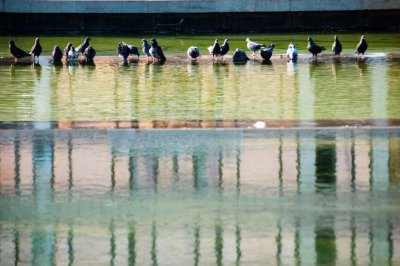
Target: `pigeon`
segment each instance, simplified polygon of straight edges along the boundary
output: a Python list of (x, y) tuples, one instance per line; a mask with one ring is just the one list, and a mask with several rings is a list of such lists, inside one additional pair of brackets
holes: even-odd
[(142, 42), (142, 49), (143, 53), (147, 56), (148, 59), (151, 55), (149, 51), (151, 47), (150, 43), (149, 45), (146, 39), (143, 39)]
[(89, 41), (91, 40), (90, 37), (85, 37), (84, 42), (76, 48), (76, 51), (82, 54), (84, 54), (84, 53), (89, 46)]
[(126, 63), (130, 53), (130, 50), (127, 44), (123, 42), (120, 42), (117, 47), (118, 57), (119, 55), (120, 60)]
[(265, 60), (269, 60), (272, 56), (273, 50), (275, 46), (276, 45), (272, 44), (268, 46), (268, 48), (261, 49), (260, 52), (261, 57)]
[(362, 35), (360, 41), (357, 46), (356, 49), (355, 54), (356, 52), (358, 56), (359, 55), (362, 54), (363, 56), (368, 47), (366, 40), (364, 35)]
[(232, 60), (235, 62), (247, 62), (245, 61), (250, 60), (247, 56), (245, 52), (242, 50), (238, 48), (237, 48), (232, 57)]
[(334, 35), (334, 38), (335, 40), (332, 46), (332, 52), (333, 52), (335, 56), (340, 54), (342, 50), (342, 46), (337, 36), (338, 35)]
[(69, 53), (72, 47), (72, 43), (68, 43), (66, 47), (64, 49), (64, 55), (66, 59), (66, 62), (68, 62), (69, 57)]
[(298, 51), (294, 44), (291, 42), (288, 47), (287, 51), (286, 55), (287, 53), (288, 60), (292, 60), (293, 61), (297, 60), (298, 55)]
[(223, 45), (220, 46), (220, 52), (219, 54), (223, 57), (227, 54), (229, 50), (229, 46), (228, 39), (225, 39)]
[(85, 59), (86, 63), (93, 63), (93, 60), (96, 54), (96, 52), (93, 48), (92, 46), (88, 46), (85, 50), (83, 54), (83, 55)]
[(213, 45), (208, 47), (208, 49), (209, 53), (213, 56), (212, 57), (214, 61), (214, 56), (218, 57), (218, 53), (219, 54), (221, 50), (220, 46), (218, 42), (218, 38), (217, 40), (216, 38)]
[(39, 41), (41, 40), (38, 37), (37, 39), (36, 37), (35, 42), (30, 52), (30, 53), (33, 57), (33, 61), (35, 64), (35, 61), (36, 57), (39, 63), (39, 57), (42, 52), (42, 46), (41, 46)]
[(263, 48), (265, 48), (265, 45), (261, 44), (259, 44), (250, 40), (248, 37), (246, 40), (247, 44), (247, 48), (252, 51), (253, 51), (253, 59), (255, 56), (255, 52)]
[(307, 41), (308, 41), (308, 45), (307, 48), (310, 53), (312, 53), (313, 58), (316, 58), (318, 54), (325, 50), (327, 50), (322, 46), (320, 46), (316, 45), (311, 37), (309, 37)]
[(17, 62), (19, 58), (28, 57), (32, 55), (22, 50), (16, 46), (14, 41), (10, 40), (9, 43), (9, 51), (12, 56), (14, 56), (15, 60), (15, 62)]
[(160, 59), (160, 57), (158, 53), (159, 49), (159, 47), (157, 42), (153, 37), (151, 40), (151, 46), (149, 50), (149, 52), (152, 58), (153, 58), (153, 62), (161, 60)]
[(139, 60), (140, 53), (139, 55), (139, 51), (137, 47), (132, 45), (128, 45), (129, 50), (129, 54), (132, 55), (137, 55), (137, 56)]
[(192, 46), (188, 48), (187, 53), (188, 57), (189, 57), (194, 60), (195, 60), (200, 56), (200, 52), (198, 48), (194, 46)]
[(62, 57), (63, 57), (63, 53), (60, 48), (60, 47), (56, 45), (57, 46), (54, 46), (52, 54), (52, 58), (54, 63), (61, 63)]
[(160, 61), (166, 61), (166, 58), (164, 54), (161, 46), (158, 46), (158, 53)]
[(68, 53), (67, 58), (67, 63), (72, 63), (76, 62), (79, 56), (79, 54), (72, 45), (71, 48)]

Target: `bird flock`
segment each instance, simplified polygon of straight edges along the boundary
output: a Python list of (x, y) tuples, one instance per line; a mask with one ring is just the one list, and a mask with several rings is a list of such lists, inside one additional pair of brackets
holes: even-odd
[[(63, 52), (58, 45), (54, 46), (51, 56), (53, 63), (61, 63), (64, 57), (66, 63), (77, 63), (80, 57), (80, 63), (87, 64), (93, 63), (96, 51), (90, 44), (91, 37), (85, 37), (84, 42), (75, 48), (72, 43), (68, 43)], [(16, 46), (14, 41), (9, 40), (9, 52), (15, 59), (17, 63), (19, 58), (31, 57), (34, 64), (39, 61), (39, 57), (43, 51), (39, 38), (35, 38), (34, 44), (29, 53), (24, 51)], [(155, 38), (151, 38), (150, 43), (145, 39), (142, 39), (142, 53), (146, 56), (148, 61), (152, 60), (153, 63), (167, 61), (162, 48), (158, 43)], [(245, 41), (247, 47), (253, 54), (253, 60), (257, 51), (264, 60), (269, 60), (272, 56), (275, 44), (265, 45), (253, 41), (247, 37)], [(217, 60), (225, 60), (224, 56), (230, 51), (229, 40), (225, 39), (222, 45), (219, 44), (219, 40), (215, 39), (214, 43), (207, 48), (208, 52), (212, 57), (212, 61)], [(120, 42), (117, 46), (117, 51), (120, 62), (127, 63), (130, 57), (136, 55), (138, 60), (140, 56), (139, 48), (133, 45), (130, 45), (124, 42)], [(308, 44), (307, 49), (312, 55), (313, 60), (316, 60), (319, 54), (326, 50), (325, 47), (317, 45), (310, 36), (307, 40)], [(298, 57), (298, 51), (294, 43), (291, 42), (288, 46), (286, 54), (288, 61), (296, 61)], [(237, 48), (232, 55), (233, 62), (242, 62), (250, 60), (245, 51)], [(360, 40), (356, 47), (355, 54), (363, 56), (368, 47), (365, 36), (363, 34)], [(332, 46), (332, 51), (335, 57), (341, 54), (343, 47), (336, 34)], [(200, 56), (200, 51), (198, 47), (194, 46), (190, 46), (187, 51), (188, 58), (191, 60), (197, 60)]]

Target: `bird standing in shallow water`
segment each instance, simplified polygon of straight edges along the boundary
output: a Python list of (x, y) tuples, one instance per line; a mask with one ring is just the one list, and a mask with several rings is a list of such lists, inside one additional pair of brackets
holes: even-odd
[(291, 42), (288, 47), (287, 52), (287, 56), (289, 61), (292, 60), (292, 61), (296, 61), (298, 56), (298, 51), (294, 44)]
[(89, 46), (89, 41), (92, 39), (89, 37), (85, 37), (84, 42), (76, 48), (76, 51), (82, 54), (83, 55), (85, 51)]
[(224, 54), (225, 56), (228, 52), (230, 48), (229, 47), (228, 39), (225, 39), (223, 44), (220, 47), (220, 53), (219, 53), (222, 57), (224, 60)]
[(259, 44), (250, 40), (249, 38), (246, 38), (247, 48), (253, 52), (253, 60), (255, 57), (255, 52), (263, 48), (265, 48), (265, 45), (263, 44)]
[(342, 46), (337, 36), (338, 35), (334, 35), (334, 40), (335, 40), (332, 46), (332, 52), (333, 52), (335, 56), (340, 54), (342, 50)]
[(93, 63), (93, 60), (96, 54), (96, 52), (92, 46), (88, 46), (85, 50), (83, 54), (86, 63)]
[(242, 62), (244, 63), (251, 59), (249, 59), (244, 51), (238, 48), (237, 48), (234, 53), (232, 57), (233, 62)]
[(129, 54), (132, 55), (137, 55), (137, 59), (139, 59), (139, 55), (140, 56), (138, 48), (132, 45), (128, 45), (129, 50)]
[(130, 50), (127, 44), (123, 42), (120, 42), (117, 47), (118, 57), (119, 55), (120, 60), (124, 62), (125, 63), (127, 63), (127, 60), (129, 56), (130, 52)]
[(151, 46), (147, 41), (146, 39), (142, 39), (142, 50), (143, 52), (147, 57), (148, 60), (150, 56), (151, 58), (151, 55), (149, 51), (151, 47)]
[(356, 49), (355, 54), (356, 52), (358, 56), (359, 55), (362, 54), (363, 56), (368, 47), (366, 40), (364, 35), (362, 35), (360, 41), (357, 46)]
[(200, 52), (198, 48), (194, 46), (192, 46), (188, 48), (187, 52), (188, 58), (189, 56), (192, 60), (196, 60), (200, 55)]
[(67, 45), (64, 49), (64, 55), (66, 59), (67, 64), (68, 63), (69, 57), (69, 53), (72, 47), (72, 43), (67, 43)]
[(31, 56), (32, 54), (33, 60), (34, 65), (36, 62), (35, 58), (36, 59), (37, 57), (37, 61), (39, 64), (39, 57), (42, 52), (42, 46), (40, 44), (40, 40), (39, 38), (35, 38), (35, 42), (30, 52)]
[(60, 47), (56, 45), (57, 46), (54, 46), (52, 54), (53, 63), (61, 63), (62, 57), (63, 57), (63, 53), (60, 48)]
[(260, 54), (263, 59), (265, 60), (269, 60), (272, 56), (273, 50), (275, 46), (274, 44), (270, 44), (268, 48), (262, 49), (260, 50)]
[(149, 52), (153, 59), (153, 63), (161, 61), (165, 61), (166, 59), (163, 52), (161, 47), (158, 44), (155, 38), (152, 38), (151, 41), (151, 46), (149, 50)]
[(14, 56), (16, 64), (18, 61), (18, 59), (25, 57), (29, 57), (32, 55), (24, 51), (16, 46), (14, 41), (10, 40), (9, 43), (9, 53)]
[(212, 55), (212, 59), (214, 62), (214, 56), (217, 57), (220, 53), (221, 49), (219, 43), (218, 44), (218, 39), (215, 39), (215, 40), (213, 45), (208, 47), (208, 49), (209, 53)]
[(68, 53), (67, 58), (67, 63), (76, 63), (77, 60), (79, 56), (79, 53), (75, 50), (76, 49), (72, 46)]
[(314, 43), (313, 39), (310, 36), (307, 41), (308, 41), (308, 45), (307, 48), (310, 53), (312, 53), (313, 60), (314, 59), (316, 59), (319, 53), (320, 53), (325, 50), (327, 50), (322, 46), (318, 46), (318, 45)]

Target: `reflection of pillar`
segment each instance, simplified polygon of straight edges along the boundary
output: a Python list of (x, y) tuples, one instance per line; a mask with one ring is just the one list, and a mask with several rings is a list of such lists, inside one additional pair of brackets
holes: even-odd
[(136, 265), (136, 232), (135, 223), (131, 223), (129, 226), (128, 241), (128, 265), (131, 266)]
[(282, 227), (280, 218), (277, 225), (278, 229), (277, 236), (275, 237), (276, 245), (276, 264), (278, 265), (282, 265), (282, 260), (281, 256), (282, 252)]
[[(324, 137), (323, 139), (317, 139), (316, 154), (316, 160), (315, 164), (316, 168), (316, 192), (321, 193), (326, 197), (336, 197), (336, 145), (335, 138)], [(330, 209), (326, 213), (316, 217), (315, 236), (316, 265), (336, 265), (336, 238), (334, 226), (335, 216)]]
[(199, 265), (200, 255), (200, 226), (196, 226), (194, 230), (194, 248), (193, 252), (194, 254), (194, 264), (195, 266)]
[(110, 232), (110, 264), (111, 266), (115, 265), (116, 249), (115, 232), (115, 227), (114, 222), (115, 221), (111, 220), (109, 228)]
[(68, 187), (69, 194), (70, 198), (72, 196), (73, 178), (73, 167), (72, 154), (73, 148), (72, 137), (70, 133), (68, 135), (68, 140), (67, 144), (68, 148), (68, 166), (69, 170)]
[(238, 145), (236, 149), (236, 190), (238, 194), (240, 192), (240, 188), (241, 170), (241, 152), (240, 145)]
[(217, 221), (216, 225), (215, 226), (215, 246), (216, 264), (219, 266), (223, 264), (223, 230), (222, 226), (221, 221)]
[(238, 223), (236, 226), (235, 234), (236, 238), (236, 265), (240, 265), (241, 255), (242, 257), (241, 246), (241, 229)]
[(16, 195), (20, 195), (20, 185), (21, 181), (20, 176), (20, 162), (21, 158), (20, 151), (20, 138), (18, 133), (16, 133), (14, 141), (14, 149), (15, 167), (15, 191)]
[(379, 138), (377, 137), (372, 138), (371, 143), (370, 165), (371, 169), (371, 178), (370, 176), (371, 184), (371, 189), (379, 191), (387, 191), (389, 187), (389, 143), (387, 134), (382, 134)]
[(220, 149), (218, 155), (218, 187), (220, 192), (222, 192), (223, 188), (223, 154), (222, 149)]
[(129, 167), (128, 165), (129, 173), (129, 185), (131, 192), (138, 189), (137, 174), (137, 157), (136, 150), (134, 149), (130, 149), (129, 154), (129, 162), (128, 160)]
[(336, 248), (336, 239), (334, 227), (334, 223), (335, 215), (321, 215), (316, 218), (315, 238), (316, 260), (316, 265), (336, 265), (336, 257), (337, 253)]
[(299, 218), (296, 218), (295, 222), (295, 226), (294, 245), (294, 253), (295, 265), (298, 266), (302, 265), (302, 260), (300, 254), (300, 246), (301, 242), (300, 233), (300, 222)]
[(115, 148), (113, 144), (110, 145), (112, 145), (111, 156), (111, 188), (111, 193), (113, 193), (115, 188), (115, 182), (116, 184), (115, 177), (115, 162), (116, 158), (115, 154), (116, 154)]
[[(298, 136), (297, 152), (299, 185), (298, 192), (301, 193), (306, 193), (310, 197), (306, 197), (302, 200), (302, 204), (309, 205), (315, 204), (313, 199), (315, 192), (312, 188), (314, 188), (316, 179), (315, 176), (316, 171), (315, 169), (316, 145), (314, 136), (303, 135), (299, 131)], [(301, 216), (301, 228), (299, 235), (301, 245), (298, 248), (300, 254), (302, 265), (315, 265), (315, 239), (311, 237), (314, 233), (315, 219), (310, 216)]]
[(194, 151), (192, 155), (193, 175), (193, 186), (195, 190), (197, 190), (205, 186), (206, 185), (206, 181), (204, 179), (205, 175), (204, 173), (205, 169), (205, 165), (204, 158), (205, 160), (205, 155), (203, 151), (199, 151), (196, 149), (202, 149), (199, 147), (195, 147), (196, 150)]
[[(33, 158), (34, 197), (36, 205), (36, 212), (38, 219), (50, 216), (49, 212), (52, 208), (54, 183), (54, 178), (53, 163), (54, 153), (53, 136), (49, 135), (39, 134), (33, 137), (33, 150), (32, 154)], [(32, 232), (32, 243), (33, 265), (54, 265), (56, 240), (55, 235), (55, 230), (54, 225), (43, 225), (35, 228)]]
[(354, 211), (352, 214), (350, 226), (351, 232), (350, 252), (350, 261), (352, 266), (357, 265), (356, 247), (357, 231), (356, 219), (355, 218)]
[(319, 192), (326, 193), (330, 196), (334, 195), (330, 192), (336, 192), (336, 151), (335, 138), (324, 138), (319, 140), (317, 138), (316, 155), (316, 159), (315, 163), (316, 169), (316, 193), (321, 193)]
[(18, 224), (14, 229), (14, 238), (15, 256), (15, 260), (14, 258), (15, 265), (18, 265), (20, 262), (20, 255), (19, 257), (20, 249), (20, 240)]
[(74, 253), (73, 238), (74, 236), (73, 227), (71, 224), (68, 233), (67, 241), (68, 249), (68, 266), (70, 266), (74, 265)]
[(279, 166), (278, 174), (279, 184), (279, 195), (282, 196), (283, 196), (283, 176), (282, 178), (283, 172), (283, 156), (282, 137), (280, 137), (279, 142), (279, 152), (278, 156)]
[(177, 183), (179, 180), (179, 165), (178, 152), (176, 151), (174, 151), (172, 160), (173, 162), (173, 177), (174, 183)]
[(151, 255), (152, 265), (154, 266), (158, 265), (157, 258), (157, 229), (156, 224), (153, 220), (152, 226), (151, 237), (152, 237), (151, 250)]

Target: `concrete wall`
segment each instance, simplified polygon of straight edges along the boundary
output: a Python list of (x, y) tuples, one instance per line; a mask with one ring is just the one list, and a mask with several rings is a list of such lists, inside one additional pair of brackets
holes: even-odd
[(54, 0), (50, 1), (34, 0), (0, 0), (0, 12), (7, 13), (153, 13), (222, 13), (245, 12), (290, 12), (313, 11), (340, 11), (400, 9), (400, 0), (299, 0), (202, 0), (182, 1), (160, 0), (144, 1), (136, 0), (104, 1), (106, 0), (98, 1), (80, 0), (76, 1), (70, 0)]

